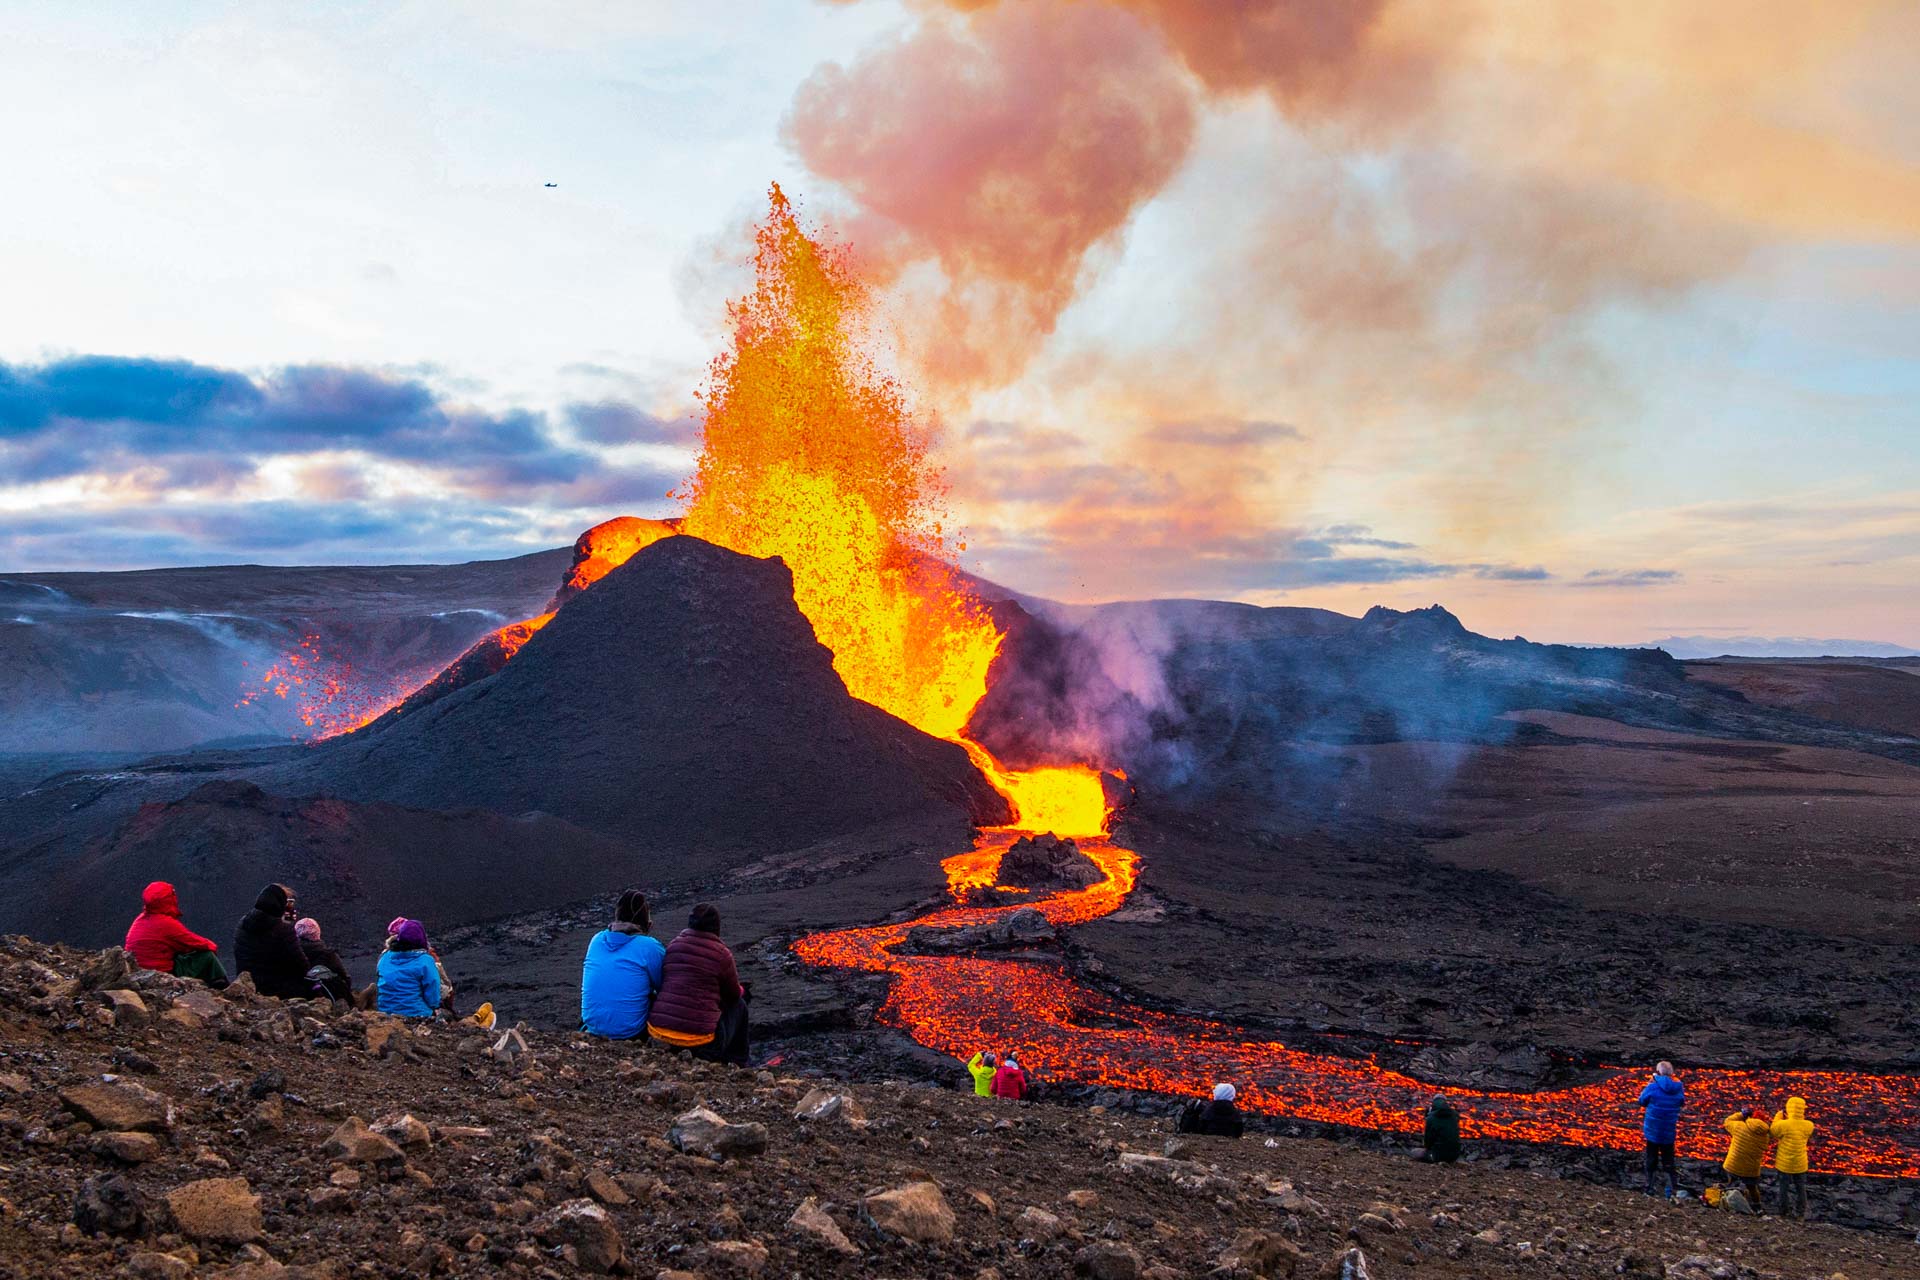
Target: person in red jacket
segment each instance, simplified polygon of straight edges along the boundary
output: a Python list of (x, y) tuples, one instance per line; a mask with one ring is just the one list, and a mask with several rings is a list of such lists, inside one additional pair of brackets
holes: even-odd
[(143, 892), (143, 909), (129, 927), (124, 945), (142, 968), (198, 979), (216, 988), (228, 986), (228, 977), (217, 957), (217, 944), (187, 928), (182, 921), (175, 887), (168, 882), (154, 881)]
[(744, 1066), (748, 1064), (748, 988), (738, 980), (735, 958), (719, 937), (720, 919), (716, 906), (702, 902), (691, 910), (688, 927), (667, 944), (662, 964), (662, 975), (648, 1015), (647, 1029), (651, 1039), (706, 1060)]
[(1024, 1098), (1028, 1090), (1027, 1075), (1010, 1051), (1003, 1055), (1001, 1064), (993, 1077), (992, 1095), (1017, 1100)]

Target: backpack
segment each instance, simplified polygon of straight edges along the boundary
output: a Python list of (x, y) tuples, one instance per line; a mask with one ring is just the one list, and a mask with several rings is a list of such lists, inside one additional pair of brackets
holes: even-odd
[(1198, 1133), (1206, 1110), (1206, 1104), (1196, 1099), (1186, 1102), (1179, 1111), (1176, 1126), (1176, 1133)]

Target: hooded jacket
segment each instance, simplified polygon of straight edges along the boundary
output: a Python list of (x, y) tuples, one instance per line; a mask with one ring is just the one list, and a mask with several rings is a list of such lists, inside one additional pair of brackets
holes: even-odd
[(1646, 1143), (1667, 1144), (1675, 1141), (1678, 1119), (1684, 1103), (1684, 1085), (1672, 1076), (1655, 1075), (1643, 1089), (1638, 1098), (1638, 1104), (1645, 1108), (1643, 1133)]
[(583, 963), (581, 994), (581, 1025), (587, 1033), (612, 1039), (630, 1039), (643, 1034), (653, 1002), (662, 980), (665, 952), (663, 945), (648, 934), (612, 928), (602, 930), (591, 939)]
[(1770, 1135), (1776, 1144), (1773, 1165), (1775, 1171), (1786, 1174), (1806, 1173), (1809, 1167), (1808, 1143), (1816, 1127), (1813, 1123), (1805, 1119), (1805, 1099), (1796, 1096), (1788, 1099), (1784, 1114), (1777, 1112), (1770, 1126)]
[(1457, 1161), (1462, 1153), (1459, 1113), (1444, 1097), (1430, 1103), (1424, 1117), (1423, 1132), (1423, 1145), (1434, 1159), (1445, 1162)]
[(972, 1081), (975, 1094), (981, 1097), (991, 1096), (993, 1079), (996, 1072), (996, 1065), (987, 1063), (984, 1051), (978, 1051), (966, 1065)]
[(1723, 1121), (1723, 1129), (1731, 1135), (1728, 1151), (1722, 1166), (1727, 1173), (1740, 1178), (1758, 1177), (1770, 1138), (1770, 1128), (1767, 1121), (1756, 1115), (1750, 1115), (1744, 1120), (1735, 1112)]
[(652, 1026), (681, 1037), (712, 1037), (722, 1011), (738, 1002), (742, 995), (733, 954), (715, 933), (689, 928), (677, 935), (664, 949), (660, 982), (646, 1021)]
[(156, 881), (149, 884), (142, 893), (143, 911), (129, 926), (124, 945), (143, 969), (170, 972), (178, 955), (193, 951), (218, 951), (216, 943), (191, 931), (181, 922), (176, 890), (171, 883)]
[(1018, 1100), (1024, 1097), (1030, 1085), (1023, 1069), (1017, 1063), (1004, 1060), (992, 1077), (991, 1090), (993, 1096), (1009, 1098)]
[(313, 984), (304, 977), (309, 965), (291, 922), (284, 918), (287, 905), (286, 890), (275, 883), (263, 889), (252, 909), (240, 920), (234, 944), (234, 956), (237, 972), (250, 974), (257, 990), (264, 995), (286, 998), (305, 998), (314, 995)]
[(441, 1004), (441, 989), (438, 964), (430, 951), (391, 944), (381, 955), (377, 967), (377, 1008), (380, 1012), (403, 1017), (432, 1017)]

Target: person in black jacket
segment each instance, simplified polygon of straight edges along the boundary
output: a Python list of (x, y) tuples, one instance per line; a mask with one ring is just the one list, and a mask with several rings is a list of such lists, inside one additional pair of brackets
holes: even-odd
[(1445, 1095), (1435, 1095), (1424, 1113), (1423, 1140), (1424, 1150), (1419, 1159), (1423, 1162), (1452, 1164), (1459, 1160), (1462, 1152), (1459, 1115)]
[(263, 888), (252, 909), (240, 921), (233, 946), (237, 973), (250, 973), (255, 988), (263, 995), (285, 998), (309, 998), (316, 992), (305, 974), (310, 966), (292, 924), (296, 914), (294, 894), (285, 885), (271, 884)]
[(1215, 1084), (1210, 1102), (1202, 1103), (1197, 1100), (1189, 1103), (1181, 1112), (1177, 1126), (1179, 1132), (1239, 1139), (1244, 1133), (1244, 1122), (1235, 1104), (1236, 1090), (1232, 1083)]
[(305, 975), (310, 983), (332, 999), (346, 1000), (351, 997), (352, 985), (350, 976), (337, 951), (324, 943), (319, 922), (310, 916), (295, 920), (294, 929), (309, 967)]

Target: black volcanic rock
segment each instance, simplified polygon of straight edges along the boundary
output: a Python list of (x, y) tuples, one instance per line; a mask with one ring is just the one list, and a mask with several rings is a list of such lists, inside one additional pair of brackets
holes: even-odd
[(1104, 877), (1098, 866), (1080, 850), (1074, 841), (1047, 834), (1019, 838), (1002, 856), (996, 879), (998, 885), (1023, 888), (1083, 888), (1100, 882)]
[(658, 849), (789, 847), (898, 817), (963, 815), (988, 823), (1009, 820), (1006, 806), (957, 746), (933, 738), (850, 696), (793, 598), (791, 575), (778, 559), (759, 561), (689, 537), (673, 537), (647, 548), (566, 605), (502, 670), (406, 715), (328, 743), (259, 779), (268, 789), (293, 795), (321, 791), (421, 808), (483, 808), (508, 814), (542, 812)]

